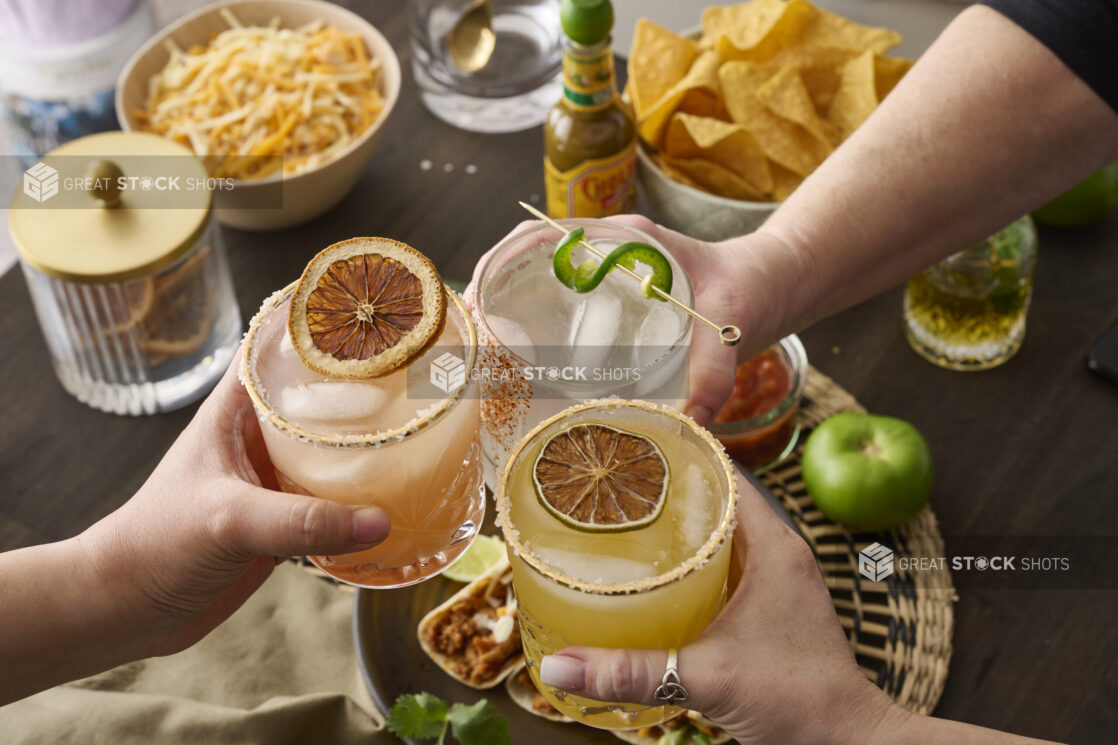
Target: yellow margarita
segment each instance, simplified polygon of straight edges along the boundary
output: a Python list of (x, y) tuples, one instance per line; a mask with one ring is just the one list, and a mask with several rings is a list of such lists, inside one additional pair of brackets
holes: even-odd
[(680, 708), (595, 701), (541, 686), (538, 676), (540, 658), (570, 645), (622, 648), (679, 648), (694, 640), (724, 605), (737, 498), (731, 464), (713, 436), (673, 409), (644, 402), (616, 400), (595, 401), (570, 408), (540, 424), (513, 452), (500, 479), (497, 495), (498, 520), (508, 543), (526, 656), (533, 681), (552, 705), (578, 721), (604, 729), (649, 726), (674, 716)]

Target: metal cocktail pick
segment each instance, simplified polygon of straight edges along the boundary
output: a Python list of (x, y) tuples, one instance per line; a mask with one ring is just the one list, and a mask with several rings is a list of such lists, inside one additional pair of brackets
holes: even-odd
[[(739, 343), (741, 339), (741, 331), (737, 326), (731, 325), (720, 326), (684, 304), (656, 286), (651, 286), (654, 291), (664, 299), (708, 326), (718, 332), (720, 342), (724, 345), (733, 346)], [(536, 208), (521, 201), (520, 205), (536, 217), (544, 221), (554, 228), (562, 232), (567, 232), (561, 225)], [(605, 254), (585, 240), (581, 240), (579, 244), (601, 259), (605, 259)], [(642, 278), (635, 272), (623, 266), (617, 265), (615, 267), (640, 282)]]

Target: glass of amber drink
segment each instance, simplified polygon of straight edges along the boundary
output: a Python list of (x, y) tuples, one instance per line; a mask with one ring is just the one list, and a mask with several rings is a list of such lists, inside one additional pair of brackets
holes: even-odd
[(681, 648), (695, 639), (725, 604), (737, 496), (732, 466), (720, 444), (705, 430), (672, 408), (641, 401), (611, 399), (578, 404), (542, 422), (513, 450), (499, 481), (497, 495), (498, 522), (507, 542), (527, 664), (533, 682), (548, 701), (566, 715), (591, 726), (608, 729), (652, 726), (679, 713), (680, 708), (591, 700), (542, 685), (539, 678), (540, 658), (571, 645), (617, 648)]
[[(346, 555), (310, 557), (319, 568), (343, 582), (364, 587), (387, 588), (413, 584), (437, 575), (463, 553), (476, 535), (485, 512), (479, 437), (480, 415), (471, 377), (476, 358), (476, 331), (460, 297), (437, 281), (445, 316), (442, 324), (433, 328), (425, 347), (400, 366), (373, 378), (326, 374), (305, 364), (289, 318), (298, 312), (299, 282), (268, 298), (250, 325), (243, 349), (242, 379), (260, 418), (263, 435), (281, 489), (354, 505), (374, 505), (386, 510), (392, 525), (387, 540), (368, 550)], [(334, 264), (323, 277), (340, 277), (347, 288), (342, 297), (370, 295), (361, 318), (380, 318), (388, 328), (407, 324), (383, 310), (407, 304), (398, 298), (387, 299), (393, 283), (378, 287), (379, 274), (369, 268), (347, 278), (340, 269), (346, 262), (371, 265), (371, 248)], [(450, 379), (442, 375), (437, 397), (414, 395), (419, 377), (427, 378), (433, 368), (445, 372), (447, 355), (457, 359)], [(384, 329), (371, 322), (365, 330), (367, 337), (384, 336)], [(312, 309), (328, 304), (312, 293), (305, 304)], [(330, 308), (326, 318), (343, 318), (345, 309)], [(355, 349), (362, 328), (345, 339)], [(391, 267), (398, 283), (400, 267)]]

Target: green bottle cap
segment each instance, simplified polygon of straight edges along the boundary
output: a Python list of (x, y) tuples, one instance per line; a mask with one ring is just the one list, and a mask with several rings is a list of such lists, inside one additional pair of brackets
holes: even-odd
[(586, 46), (596, 45), (609, 39), (614, 19), (612, 6), (610, 0), (562, 0), (560, 10), (561, 25), (566, 36), (575, 43)]

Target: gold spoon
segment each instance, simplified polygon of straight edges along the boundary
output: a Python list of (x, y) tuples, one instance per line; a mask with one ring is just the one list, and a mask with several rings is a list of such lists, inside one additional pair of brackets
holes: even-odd
[(485, 67), (492, 55), (495, 47), (496, 37), (492, 27), (492, 15), (490, 7), (490, 0), (473, 0), (446, 36), (446, 47), (452, 62), (458, 69), (464, 72), (473, 73)]

